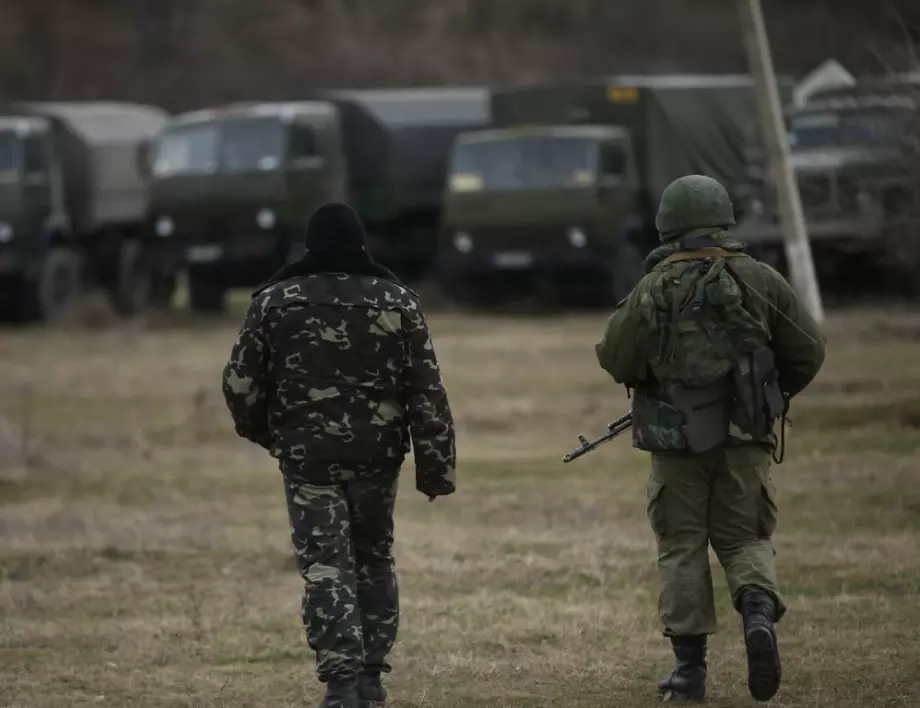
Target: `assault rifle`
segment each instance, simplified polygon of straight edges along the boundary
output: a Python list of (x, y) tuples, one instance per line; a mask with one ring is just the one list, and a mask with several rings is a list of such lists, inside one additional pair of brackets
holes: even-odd
[(590, 441), (580, 434), (577, 437), (581, 445), (563, 457), (563, 463), (567, 463), (595, 449), (604, 443), (615, 438), (627, 430), (632, 426), (633, 418), (632, 410), (630, 412), (618, 419), (608, 424), (608, 432), (596, 440)]

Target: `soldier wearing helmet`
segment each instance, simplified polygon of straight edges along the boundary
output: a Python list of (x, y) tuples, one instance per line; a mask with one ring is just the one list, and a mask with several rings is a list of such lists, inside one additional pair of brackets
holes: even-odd
[(658, 687), (666, 700), (699, 701), (706, 696), (706, 642), (717, 626), (708, 550), (710, 543), (725, 573), (735, 609), (741, 614), (748, 662), (748, 687), (755, 700), (768, 701), (780, 687), (781, 667), (775, 627), (786, 609), (777, 581), (772, 538), (777, 522), (776, 496), (770, 473), (778, 442), (774, 422), (785, 415), (789, 402), (815, 378), (825, 358), (825, 341), (820, 329), (781, 274), (745, 254), (743, 245), (728, 232), (735, 221), (731, 199), (720, 183), (706, 176), (691, 175), (673, 181), (662, 193), (656, 220), (661, 243), (646, 259), (644, 277), (611, 316), (595, 351), (601, 367), (633, 393), (633, 446), (651, 453), (652, 469), (647, 488), (647, 513), (657, 543), (660, 580), (659, 617), (663, 634), (671, 640), (677, 667)]

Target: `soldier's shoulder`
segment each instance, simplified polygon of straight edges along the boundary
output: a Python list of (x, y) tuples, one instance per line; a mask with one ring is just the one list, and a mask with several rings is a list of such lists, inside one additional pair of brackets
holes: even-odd
[(269, 285), (258, 292), (253, 297), (253, 302), (265, 307), (292, 299), (303, 299), (309, 292), (311, 284), (310, 280), (316, 276), (309, 275), (289, 278)]
[(421, 297), (414, 289), (398, 281), (378, 277), (374, 277), (369, 280), (370, 289), (382, 304), (401, 309), (416, 311), (421, 308)]

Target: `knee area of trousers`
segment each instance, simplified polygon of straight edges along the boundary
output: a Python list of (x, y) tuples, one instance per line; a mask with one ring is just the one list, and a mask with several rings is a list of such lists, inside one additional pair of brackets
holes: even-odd
[(692, 529), (678, 529), (664, 536), (658, 538), (659, 555), (663, 557), (678, 557), (695, 555), (708, 548), (709, 540), (706, 530)]
[(352, 554), (352, 546), (351, 541), (347, 534), (334, 534), (318, 538), (294, 539), (294, 546), (295, 552), (303, 566), (310, 567), (321, 564), (330, 565), (335, 565)]
[(356, 559), (355, 568), (358, 576), (371, 577), (389, 576), (395, 572), (395, 560), (393, 556), (388, 554), (384, 556), (373, 554), (364, 554), (356, 553)]
[(753, 543), (758, 543), (757, 539), (752, 537), (744, 538), (725, 538), (717, 536), (712, 536), (710, 542), (713, 550), (719, 558), (731, 558), (743, 552)]
[(314, 590), (333, 589), (350, 584), (350, 577), (353, 572), (352, 568), (346, 568), (320, 563), (315, 563), (309, 567), (303, 575), (309, 587)]

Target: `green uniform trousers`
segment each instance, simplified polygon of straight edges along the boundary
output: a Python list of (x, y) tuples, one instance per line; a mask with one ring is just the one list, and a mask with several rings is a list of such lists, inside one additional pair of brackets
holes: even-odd
[(394, 540), (394, 511), (398, 477), (390, 470), (381, 470), (380, 474), (348, 482), (316, 484), (286, 476), (285, 483), (293, 543), (305, 585), (302, 607), (302, 615), (309, 647), (316, 652), (316, 671), (319, 681), (348, 681), (363, 673), (372, 674), (391, 671), (387, 658), (394, 645), (399, 625), (399, 594), (392, 548)]
[(699, 455), (652, 454), (652, 471), (647, 488), (647, 512), (657, 543), (660, 580), (659, 613), (662, 631), (666, 636), (709, 635), (716, 631), (717, 623), (708, 549), (711, 545), (724, 571), (736, 611), (745, 588), (756, 587), (772, 595), (777, 603), (776, 622), (787, 611), (778, 588), (772, 537), (777, 523), (776, 492), (770, 476), (771, 453), (759, 444), (745, 444), (731, 447), (727, 446)]

